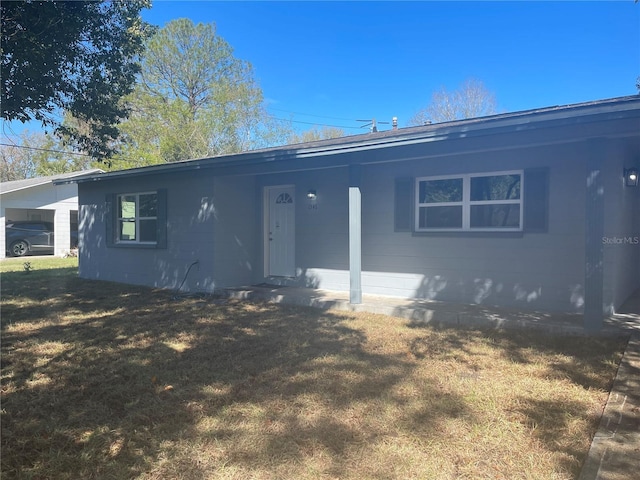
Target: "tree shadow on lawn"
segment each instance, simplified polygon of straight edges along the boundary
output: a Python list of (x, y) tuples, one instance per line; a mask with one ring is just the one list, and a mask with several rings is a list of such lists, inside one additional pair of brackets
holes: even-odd
[(565, 431), (584, 427), (575, 425), (589, 420), (589, 412), (585, 412), (583, 403), (565, 399), (555, 400), (535, 399), (530, 397), (520, 396), (518, 412), (523, 415), (532, 434), (538, 441), (543, 443), (549, 451), (557, 451), (562, 453), (560, 460), (566, 471), (572, 471), (577, 475), (582, 463), (577, 463), (577, 459), (584, 459), (586, 453), (584, 444), (568, 441)]
[[(130, 478), (158, 469), (163, 477), (204, 478), (211, 467), (193, 462), (203, 451), (185, 452), (183, 444), (200, 446), (226, 439), (233, 450), (220, 453), (219, 465), (233, 464), (250, 469), (261, 462), (266, 465), (279, 455), (297, 459), (318, 448), (328, 455), (331, 472), (339, 477), (346, 467), (341, 458), (346, 448), (385, 433), (382, 429), (368, 428), (336, 418), (334, 412), (347, 410), (365, 401), (403, 402), (389, 393), (397, 382), (411, 374), (416, 364), (404, 357), (368, 352), (363, 332), (350, 328), (345, 316), (307, 308), (229, 302), (225, 304), (194, 298), (173, 299), (171, 292), (85, 280), (54, 274), (12, 279), (18, 272), (3, 274), (2, 362), (2, 470), (4, 478)], [(450, 412), (446, 404), (422, 415), (420, 428), (428, 428), (448, 415), (459, 415), (460, 411)], [(176, 447), (183, 453), (173, 460), (164, 458)], [(461, 399), (449, 398), (455, 405), (464, 405)], [(255, 443), (243, 444), (243, 437), (252, 438)], [(406, 429), (414, 429), (413, 422), (407, 419)], [(207, 451), (214, 462), (216, 453)]]
[[(413, 339), (411, 345), (412, 353), (418, 358), (436, 355), (447, 355), (459, 361), (468, 362), (470, 369), (475, 369), (483, 354), (477, 347), (479, 338), (488, 346), (497, 347), (502, 357), (513, 363), (525, 365), (539, 363), (542, 357), (550, 358), (544, 375), (550, 378), (565, 378), (571, 382), (586, 388), (595, 388), (610, 390), (614, 378), (609, 379), (606, 383), (602, 383), (603, 372), (620, 363), (629, 338), (628, 334), (622, 332), (619, 336), (587, 337), (581, 336), (549, 334), (524, 328), (504, 330), (486, 327), (482, 328), (445, 326), (425, 327), (411, 322), (409, 326), (416, 329), (427, 328), (431, 333)], [(594, 367), (594, 358), (601, 360)], [(442, 332), (442, 335), (433, 335), (433, 332)], [(469, 361), (464, 358), (473, 359)]]
[(595, 432), (602, 410), (585, 411), (585, 403), (574, 400), (570, 396), (556, 395), (557, 399), (541, 398), (546, 392), (526, 391), (527, 376), (534, 375), (561, 390), (563, 385), (588, 390), (610, 391), (629, 337), (625, 334), (615, 337), (558, 336), (525, 329), (496, 330), (491, 328), (453, 327), (446, 326), (424, 327), (410, 322), (409, 327), (416, 329), (427, 328), (429, 333), (414, 338), (411, 342), (411, 351), (417, 358), (436, 357), (447, 357), (467, 366), (470, 379), (482, 373), (484, 364), (493, 359), (483, 351), (482, 344), (493, 347), (507, 363), (522, 367), (523, 384), (516, 384), (518, 380), (514, 379), (513, 411), (519, 415), (521, 423), (531, 429), (531, 435), (543, 444), (548, 452), (560, 452), (558, 461), (566, 471), (578, 474), (582, 461), (586, 458), (587, 448), (584, 443), (571, 442), (566, 434), (570, 429)]

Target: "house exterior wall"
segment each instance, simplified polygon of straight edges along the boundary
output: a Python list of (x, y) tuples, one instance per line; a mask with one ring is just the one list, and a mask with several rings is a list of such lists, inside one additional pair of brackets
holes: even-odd
[[(125, 180), (118, 182), (99, 182), (95, 184), (79, 184), (79, 196), (80, 200), (79, 223), (80, 232), (79, 273), (82, 278), (113, 281), (156, 287), (177, 289), (184, 282), (183, 289), (194, 291), (213, 289), (213, 228), (215, 207), (209, 201), (213, 194), (213, 181), (206, 177), (178, 175), (156, 175), (147, 177)], [(107, 222), (106, 195), (154, 191), (162, 188), (167, 189), (167, 228), (171, 232), (166, 249), (154, 249), (123, 247), (107, 247)]]
[(628, 151), (615, 144), (610, 143), (606, 161), (606, 170), (607, 174), (604, 181), (605, 205), (603, 245), (604, 285), (603, 297), (604, 309), (606, 313), (611, 314), (636, 290), (640, 287), (640, 188), (624, 186), (623, 170), (632, 166), (634, 158)]
[[(228, 178), (221, 181), (208, 174), (196, 175), (183, 173), (140, 177), (123, 181), (80, 184), (80, 247), (79, 274), (83, 278), (113, 281), (194, 292), (213, 292), (216, 287), (251, 282), (253, 271), (252, 261), (254, 253), (253, 225), (245, 223), (245, 219), (255, 217), (254, 180), (249, 177)], [(159, 189), (167, 189), (167, 249), (106, 246), (106, 221), (105, 200), (107, 195), (153, 191)]]
[[(70, 212), (78, 210), (78, 189), (76, 184), (56, 185), (48, 184), (36, 186), (12, 192), (2, 194), (0, 213), (0, 258), (4, 258), (6, 254), (5, 224), (9, 220), (32, 220), (37, 211), (43, 211), (42, 221), (53, 221), (55, 234), (54, 255), (62, 255), (70, 250)], [(50, 211), (44, 214), (45, 210)], [(8, 216), (11, 211), (11, 218)]]
[(254, 176), (215, 177), (213, 203), (215, 208), (214, 221), (214, 283), (216, 287), (228, 287), (244, 285), (249, 285), (262, 278), (260, 259), (260, 249), (262, 242), (259, 223), (261, 200), (257, 197), (256, 180)]
[[(362, 293), (464, 303), (491, 304), (557, 311), (580, 311), (583, 305), (584, 271), (584, 178), (574, 173), (582, 167), (580, 146), (569, 145), (496, 152), (490, 159), (484, 154), (362, 166)], [(395, 178), (487, 172), (530, 168), (548, 166), (550, 177), (550, 204), (548, 232), (511, 235), (492, 233), (484, 235), (468, 234), (394, 232), (394, 186)], [(297, 279), (270, 279), (279, 283), (345, 291), (349, 289), (348, 218), (348, 168), (340, 168), (261, 177), (260, 185), (293, 184), (296, 188), (296, 253)], [(309, 188), (317, 191), (316, 208), (304, 197)]]
[[(362, 166), (362, 293), (462, 303), (487, 304), (553, 311), (581, 311), (584, 303), (585, 259), (585, 191), (583, 171), (586, 143), (497, 151), (489, 158), (483, 153)], [(263, 282), (347, 291), (349, 287), (348, 167), (255, 176), (214, 176), (211, 171), (139, 177), (114, 183), (81, 184), (81, 247), (80, 270), (81, 277), (109, 280), (189, 291), (204, 291)], [(395, 178), (503, 171), (538, 167), (549, 168), (549, 223), (547, 232), (514, 234), (428, 234), (394, 231), (394, 192)], [(107, 193), (131, 193), (167, 188), (168, 249), (82, 248), (87, 243), (104, 246), (104, 200)], [(266, 264), (264, 187), (292, 184), (295, 188), (296, 274), (295, 278), (269, 277)], [(609, 311), (614, 309), (638, 286), (638, 245), (605, 246), (605, 295)], [(607, 231), (623, 238), (638, 236), (638, 189), (621, 188), (619, 176), (607, 176)], [(621, 171), (625, 158), (620, 155), (611, 171)], [(315, 190), (318, 196), (313, 202), (305, 196), (308, 190)]]
[[(472, 155), (456, 158), (444, 158), (428, 162), (417, 161), (396, 166), (382, 165), (365, 170), (363, 185), (363, 289), (365, 293), (384, 294), (461, 303), (490, 304), (548, 310), (579, 311), (582, 306), (582, 291), (584, 279), (584, 212), (581, 180), (573, 174), (579, 163), (571, 147), (556, 148), (541, 148), (496, 152), (491, 157)], [(392, 199), (394, 177), (476, 173), (540, 167), (549, 167), (549, 227), (547, 232), (510, 235), (502, 233), (466, 234), (394, 232)]]
[[(158, 169), (80, 184), (81, 222), (80, 274), (84, 277), (134, 283), (195, 292), (265, 282), (344, 291), (350, 291), (350, 208), (350, 188), (358, 185), (361, 202), (361, 293), (462, 303), (497, 305), (544, 311), (580, 312), (598, 317), (602, 298), (603, 312), (613, 312), (640, 283), (640, 246), (633, 240), (640, 235), (640, 190), (621, 186), (621, 168), (636, 165), (640, 142), (632, 133), (620, 140), (618, 127), (631, 128), (625, 123), (602, 125), (586, 122), (565, 128), (552, 122), (540, 128), (523, 123), (516, 128), (482, 133), (442, 129), (441, 137), (410, 139), (399, 144), (387, 141), (380, 145), (364, 143), (352, 149), (316, 150), (314, 145), (302, 150), (257, 152), (254, 157), (206, 159), (169, 172)], [(416, 232), (411, 229), (396, 230), (398, 180), (422, 177), (477, 174), (520, 170), (525, 172), (523, 187), (526, 203), (529, 170), (543, 170), (549, 197), (540, 200), (546, 207), (546, 226), (535, 231), (509, 232)], [(167, 190), (167, 249), (105, 247), (105, 197), (109, 194), (142, 192), (158, 189)], [(295, 199), (295, 275), (287, 278), (270, 275), (267, 221), (269, 210), (265, 188), (292, 186)], [(608, 236), (632, 240), (620, 245), (604, 245)], [(359, 179), (350, 178), (350, 167), (358, 164)], [(309, 189), (316, 191), (316, 200), (307, 199)], [(591, 173), (598, 171), (597, 183), (590, 182)], [(597, 223), (590, 209), (598, 207)]]

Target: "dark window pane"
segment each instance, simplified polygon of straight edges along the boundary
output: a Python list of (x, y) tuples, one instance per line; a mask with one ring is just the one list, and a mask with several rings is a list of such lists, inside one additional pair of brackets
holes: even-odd
[(419, 228), (462, 228), (462, 206), (443, 206), (441, 207), (421, 207), (419, 213)]
[(155, 219), (150, 220), (140, 220), (140, 242), (156, 242), (157, 222)]
[(520, 199), (520, 189), (521, 179), (520, 175), (502, 175), (496, 176), (471, 177), (471, 191), (470, 197), (471, 201), (496, 200)]
[(470, 224), (471, 228), (516, 228), (520, 227), (520, 205), (516, 204), (500, 205), (472, 205), (471, 208)]
[(419, 203), (425, 203), (459, 202), (462, 201), (462, 196), (463, 182), (461, 178), (457, 178), (455, 179), (434, 180), (420, 181), (419, 184)]
[(127, 195), (125, 196), (120, 196), (118, 199), (119, 204), (118, 207), (118, 214), (120, 218), (135, 218), (136, 208), (136, 197), (133, 195)]
[(134, 220), (119, 220), (119, 239), (127, 241), (136, 241), (136, 225)]
[(139, 209), (139, 213), (140, 217), (157, 217), (157, 194), (145, 194), (139, 196), (140, 204)]

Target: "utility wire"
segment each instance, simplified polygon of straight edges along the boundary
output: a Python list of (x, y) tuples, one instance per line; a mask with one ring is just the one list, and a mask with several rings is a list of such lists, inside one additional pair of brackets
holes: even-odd
[(361, 128), (359, 127), (348, 126), (338, 125), (326, 124), (314, 122), (309, 122), (294, 120), (286, 119), (273, 116), (270, 115), (270, 118), (280, 121), (287, 122), (303, 124), (337, 128), (358, 130)]
[(2, 131), (4, 136), (15, 145), (15, 144), (11, 138), (11, 136), (6, 133), (6, 129), (9, 129), (14, 136), (17, 136), (9, 124), (9, 122), (3, 121), (2, 124)]
[(0, 143), (0, 146), (4, 146), (18, 148), (33, 150), (47, 152), (65, 154), (91, 157), (90, 154), (75, 152), (62, 151), (56, 150), (33, 147), (22, 145), (9, 144), (5, 143)]
[[(276, 117), (272, 115), (268, 115), (274, 120), (293, 123), (337, 128), (355, 130), (361, 130), (362, 127), (356, 127), (352, 126), (328, 124), (287, 119)], [(46, 152), (72, 155), (92, 157), (91, 155), (84, 153), (63, 151), (20, 145), (4, 143), (0, 143), (0, 146), (4, 146)], [(352, 121), (352, 120), (336, 117), (331, 117), (299, 113), (297, 114), (320, 118), (330, 118), (340, 120)], [(289, 111), (280, 109), (272, 109), (287, 112)], [(297, 112), (288, 112), (292, 114)], [(377, 122), (381, 124), (386, 122)]]
[(282, 112), (305, 116), (319, 118), (324, 118), (336, 120), (350, 121), (354, 121), (356, 120), (339, 117), (326, 116), (320, 115), (310, 114), (298, 112), (293, 112), (288, 110), (275, 108), (273, 107), (267, 107), (267, 109), (269, 109)]
[(388, 124), (391, 122), (371, 120), (348, 119), (343, 117), (337, 117), (318, 115), (292, 111), (271, 107), (266, 108), (287, 113), (301, 115), (307, 117), (322, 118), (347, 121), (352, 122), (370, 122), (365, 125), (361, 125), (357, 127), (325, 124), (312, 122), (307, 122), (295, 120), (287, 120), (272, 116), (270, 117), (276, 120), (289, 121), (289, 122), (323, 126), (331, 127), (352, 129), (354, 130), (363, 128), (374, 124), (378, 125), (383, 124)]

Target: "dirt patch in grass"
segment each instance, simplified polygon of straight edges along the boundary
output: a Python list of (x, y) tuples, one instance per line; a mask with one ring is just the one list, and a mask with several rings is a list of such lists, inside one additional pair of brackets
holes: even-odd
[(555, 337), (520, 331), (413, 328), (402, 319), (366, 314), (347, 314), (266, 304), (227, 302), (209, 298), (173, 298), (170, 292), (79, 279), (72, 258), (67, 265), (34, 263), (27, 274), (20, 263), (2, 262), (2, 478), (277, 479), (406, 479), (410, 478), (575, 479), (587, 452), (624, 348), (624, 339)]

